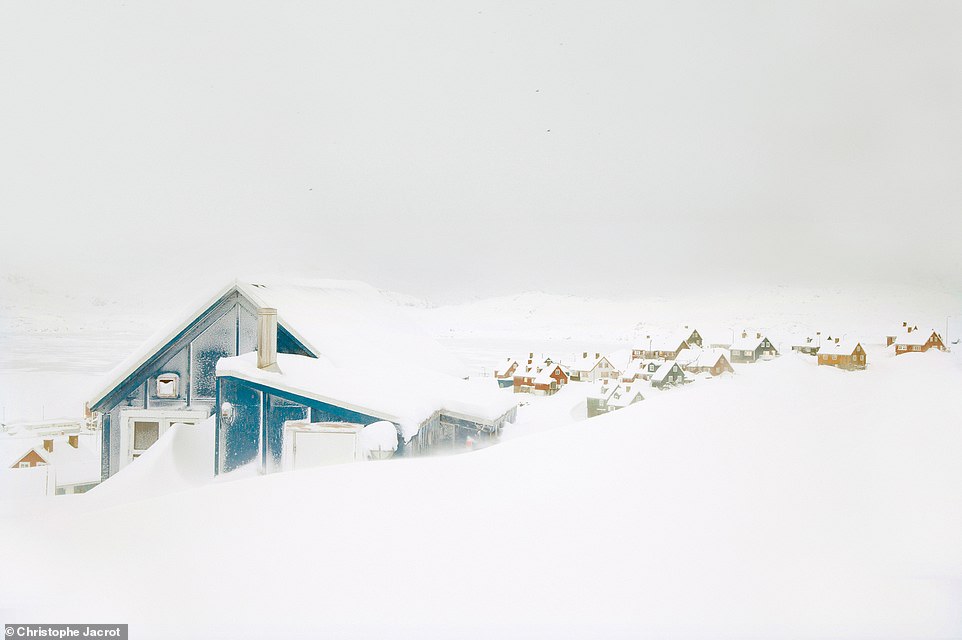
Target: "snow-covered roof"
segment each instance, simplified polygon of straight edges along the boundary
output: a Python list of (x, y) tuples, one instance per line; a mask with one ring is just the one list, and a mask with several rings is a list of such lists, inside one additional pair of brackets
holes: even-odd
[(894, 343), (898, 345), (919, 346), (926, 344), (933, 334), (939, 335), (933, 328), (928, 330), (914, 330), (910, 333), (906, 333), (898, 335)]
[(34, 437), (22, 437), (4, 436), (0, 438), (0, 468), (8, 468), (20, 460), (32, 450), (34, 450), (46, 461), (45, 452), (42, 448), (42, 439)]
[(495, 377), (503, 377), (510, 370), (513, 365), (519, 364), (519, 361), (514, 358), (508, 357), (501, 360), (494, 366)]
[(561, 370), (564, 374), (564, 370), (559, 365), (555, 364), (553, 365), (546, 366), (538, 372), (534, 379), (534, 384), (551, 384), (555, 379), (551, 377), (557, 370)]
[(78, 436), (78, 444), (76, 448), (69, 444), (66, 437), (54, 439), (54, 448), (52, 452), (43, 451), (49, 464), (54, 467), (57, 485), (81, 484), (101, 481), (101, 472), (100, 437), (94, 433), (86, 433)]
[(675, 334), (669, 335), (656, 335), (635, 341), (638, 344), (637, 349), (645, 351), (674, 351), (680, 347), (685, 348), (687, 344), (687, 338), (691, 336), (689, 331), (686, 335)]
[(678, 354), (675, 359), (680, 365), (685, 366), (696, 362), (702, 354), (704, 350), (697, 348), (690, 348), (681, 350)]
[(598, 399), (608, 399), (614, 392), (620, 384), (618, 381), (611, 379), (604, 379), (595, 383), (591, 391), (587, 397)]
[(600, 363), (604, 356), (595, 357), (593, 353), (589, 353), (588, 357), (580, 356), (573, 359), (568, 366), (571, 371), (586, 372), (590, 372)]
[(515, 371), (512, 377), (514, 378), (525, 377), (536, 377), (540, 370), (540, 367), (536, 364), (529, 365), (525, 364), (521, 364)]
[(754, 332), (747, 334), (744, 338), (740, 335), (736, 337), (731, 346), (731, 350), (742, 350), (755, 351), (762, 342), (766, 338), (764, 334), (758, 334)]
[[(565, 363), (569, 370), (583, 372), (590, 372), (604, 362), (608, 364), (609, 368), (619, 369), (615, 362), (610, 356), (599, 354), (596, 356), (592, 351), (587, 357), (581, 356), (576, 357), (569, 363)], [(630, 358), (630, 351), (627, 356)]]
[(257, 368), (256, 352), (218, 360), (217, 376), (231, 376), (351, 410), (400, 425), (405, 441), (416, 435), (422, 422), (440, 409), (481, 422), (494, 422), (516, 406), (511, 394), (506, 394), (492, 386), (439, 373), (429, 372), (400, 377), (372, 376), (367, 372), (340, 368), (325, 360), (289, 354), (277, 354), (277, 371)]
[(886, 336), (898, 336), (907, 333), (909, 329), (915, 329), (917, 326), (909, 323), (903, 323), (900, 325), (898, 325), (890, 329), (886, 334)]
[(253, 282), (235, 281), (199, 301), (165, 327), (158, 331), (106, 376), (107, 382), (88, 404), (94, 406), (145, 363), (190, 326), (208, 309), (236, 290), (255, 308), (266, 307), (277, 309), (278, 324), (290, 333), (314, 354), (325, 357), (339, 367), (360, 369), (374, 365), (395, 372), (420, 369), (464, 377), (469, 373), (464, 364), (423, 330), (397, 305), (375, 288), (361, 282), (332, 280)]
[(696, 367), (712, 367), (716, 365), (721, 358), (729, 359), (729, 355), (727, 350), (720, 348), (710, 348), (708, 349), (687, 349), (680, 352), (676, 360), (680, 365)]
[[(661, 382), (665, 380), (673, 368), (677, 367), (677, 363), (673, 360), (664, 362), (652, 375), (652, 382)], [(679, 366), (677, 370), (684, 377), (684, 372)]]
[(607, 354), (606, 357), (613, 368), (619, 371), (623, 371), (629, 365), (632, 360), (632, 349), (618, 349)]
[(623, 376), (631, 375), (637, 373), (647, 373), (647, 367), (651, 364), (660, 364), (661, 361), (652, 359), (639, 359), (641, 358), (632, 360), (623, 371)]
[(818, 347), (820, 342), (820, 336), (796, 335), (791, 339), (790, 344), (791, 347)]
[(315, 354), (325, 356), (338, 367), (360, 369), (376, 365), (382, 369), (386, 367), (399, 372), (414, 368), (464, 377), (468, 374), (463, 363), (414, 322), (402, 308), (392, 302), (376, 289), (364, 283), (354, 281), (321, 280), (299, 283), (239, 283), (237, 287), (258, 305), (278, 309), (278, 321)]
[(836, 343), (834, 340), (830, 341), (827, 340), (823, 341), (818, 353), (818, 355), (851, 355), (859, 344), (859, 341), (854, 339), (841, 339)]
[(608, 398), (607, 402), (609, 406), (620, 407), (624, 407), (632, 404), (636, 397), (640, 395), (644, 397), (641, 390), (643, 385), (639, 382), (631, 382), (629, 383), (621, 383), (616, 386)]
[[(0, 468), (8, 468), (31, 451), (35, 451), (46, 463), (54, 468), (58, 485), (79, 484), (99, 481), (101, 477), (100, 458), (100, 439), (96, 433), (75, 434), (79, 445), (75, 448), (68, 443), (68, 436), (22, 437), (9, 436), (0, 438)], [(42, 447), (45, 439), (53, 439), (53, 451), (48, 451)]]

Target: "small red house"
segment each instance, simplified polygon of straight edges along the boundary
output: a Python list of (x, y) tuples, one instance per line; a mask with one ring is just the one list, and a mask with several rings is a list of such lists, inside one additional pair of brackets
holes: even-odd
[(516, 372), (513, 378), (513, 392), (518, 393), (531, 393), (537, 395), (554, 395), (561, 387), (569, 382), (569, 376), (559, 364), (556, 363), (539, 368), (532, 366)]

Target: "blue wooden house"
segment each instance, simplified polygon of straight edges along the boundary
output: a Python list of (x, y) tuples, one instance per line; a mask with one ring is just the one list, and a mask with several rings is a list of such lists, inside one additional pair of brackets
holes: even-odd
[(464, 366), (410, 323), (397, 306), (386, 301), (377, 290), (361, 283), (333, 281), (318, 281), (306, 283), (273, 285), (235, 282), (206, 299), (172, 327), (157, 334), (145, 346), (117, 368), (102, 389), (88, 403), (88, 410), (102, 417), (102, 442), (101, 479), (110, 477), (157, 441), (173, 423), (195, 424), (211, 416), (217, 401), (217, 364), (220, 359), (255, 351), (257, 344), (257, 311), (265, 307), (282, 308), (276, 323), (276, 351), (312, 359), (321, 358), (340, 367), (378, 361), (394, 369), (424, 369), (463, 376)]
[(351, 423), (363, 426), (382, 421), (393, 422), (398, 433), (399, 455), (415, 455), (428, 452), (457, 451), (483, 446), (497, 439), (506, 423), (515, 421), (517, 406), (510, 394), (448, 376), (423, 373), (414, 378), (395, 378), (335, 368), (323, 358), (315, 359), (297, 355), (279, 354), (274, 362), (261, 363), (261, 352), (221, 359), (217, 373), (216, 474), (224, 473), (254, 463), (262, 474), (296, 466), (292, 461), (285, 462), (283, 455), (294, 454), (284, 443), (286, 427), (292, 423)]

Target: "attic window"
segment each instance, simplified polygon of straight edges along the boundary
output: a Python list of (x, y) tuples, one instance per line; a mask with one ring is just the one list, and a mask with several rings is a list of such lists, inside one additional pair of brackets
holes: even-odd
[(179, 378), (178, 374), (168, 373), (157, 376), (157, 387), (156, 394), (158, 398), (177, 398), (179, 393)]

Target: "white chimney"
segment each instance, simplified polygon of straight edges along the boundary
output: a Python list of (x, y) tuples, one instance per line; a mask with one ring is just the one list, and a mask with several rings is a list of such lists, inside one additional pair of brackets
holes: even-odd
[(276, 366), (277, 358), (277, 310), (272, 308), (258, 308), (257, 340), (257, 366), (261, 369), (268, 369)]

